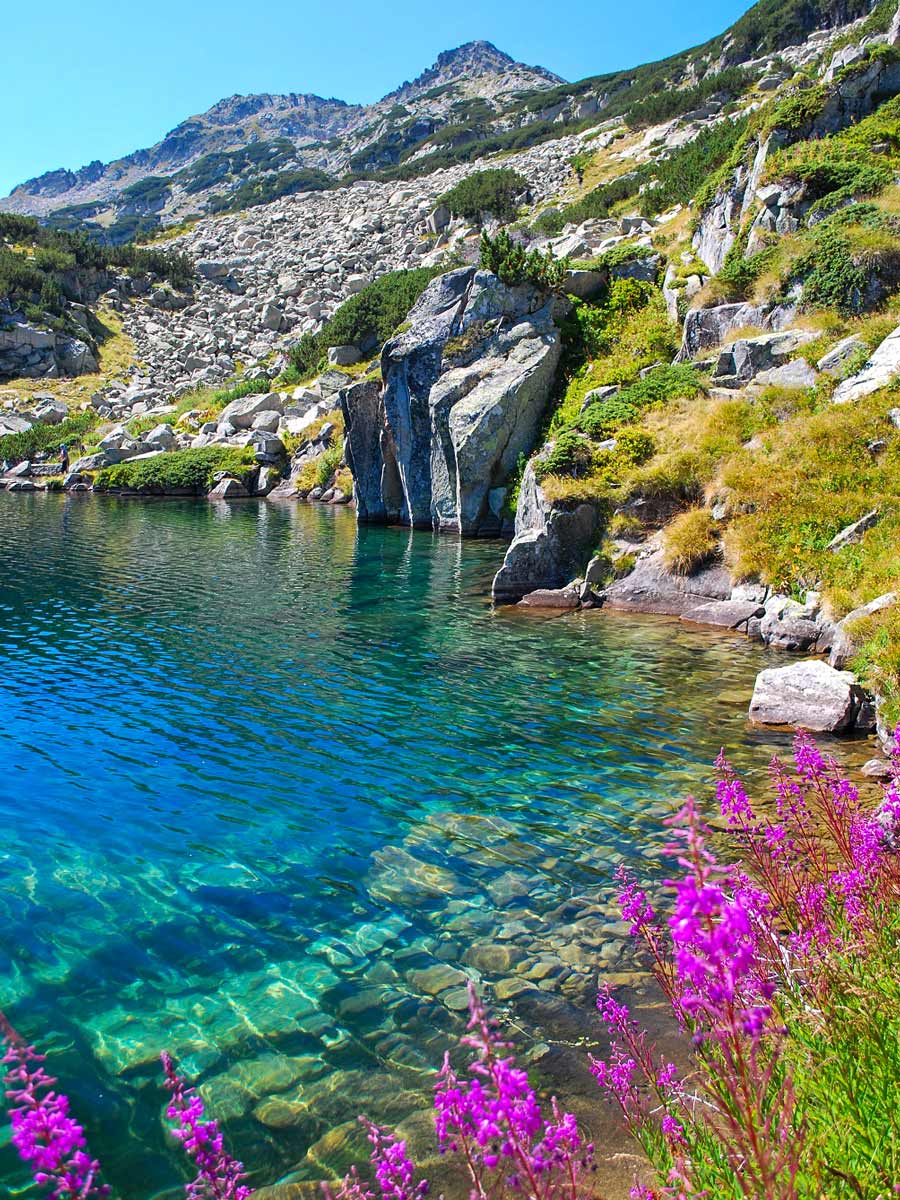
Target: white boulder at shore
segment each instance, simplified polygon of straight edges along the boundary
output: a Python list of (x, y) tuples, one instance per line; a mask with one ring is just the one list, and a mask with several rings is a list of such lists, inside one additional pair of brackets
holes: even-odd
[(817, 732), (848, 732), (853, 729), (870, 730), (874, 723), (874, 709), (867, 694), (850, 671), (839, 671), (819, 659), (810, 659), (783, 667), (764, 670), (757, 676), (749, 712), (751, 722), (764, 725), (789, 725)]

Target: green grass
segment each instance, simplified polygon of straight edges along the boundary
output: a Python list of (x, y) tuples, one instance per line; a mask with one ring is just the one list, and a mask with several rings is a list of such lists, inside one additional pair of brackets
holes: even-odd
[(690, 575), (708, 562), (716, 553), (719, 546), (714, 519), (706, 508), (691, 508), (674, 519), (666, 528), (663, 535), (663, 550), (664, 560), (669, 569), (677, 574)]
[(31, 429), (22, 433), (10, 434), (0, 437), (0, 460), (6, 459), (11, 462), (16, 462), (33, 459), (41, 452), (56, 454), (61, 444), (81, 443), (87, 434), (95, 428), (98, 422), (97, 414), (91, 410), (75, 417), (71, 417), (56, 425), (50, 425), (39, 422), (33, 425)]
[(225, 471), (245, 481), (256, 465), (251, 448), (207, 447), (200, 449), (190, 449), (161, 454), (153, 458), (138, 462), (124, 462), (104, 469), (97, 474), (94, 485), (97, 491), (125, 490), (149, 494), (165, 494), (171, 492), (189, 492), (200, 495), (211, 490), (216, 472)]

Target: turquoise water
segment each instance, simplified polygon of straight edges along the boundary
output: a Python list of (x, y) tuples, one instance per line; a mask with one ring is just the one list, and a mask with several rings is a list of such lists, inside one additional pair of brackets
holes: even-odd
[[(356, 527), (351, 513), (316, 506), (141, 504), (95, 498), (0, 494), (0, 818), (0, 1006), (46, 1049), (121, 1197), (177, 1196), (183, 1165), (161, 1130), (157, 1054), (168, 1047), (198, 1081), (260, 1185), (342, 1171), (359, 1145), (353, 1118), (360, 1109), (422, 1132), (433, 1067), (460, 1028), (464, 974), (479, 980), (520, 1033), (523, 1048), (566, 1099), (574, 1044), (594, 1036), (589, 1009), (599, 972), (618, 983), (637, 982), (609, 901), (612, 870), (622, 856), (651, 871), (666, 837), (660, 820), (689, 788), (703, 790), (714, 754), (726, 743), (738, 761), (761, 769), (778, 738), (752, 731), (744, 720), (752, 679), (768, 657), (738, 636), (699, 635), (669, 621), (590, 613), (553, 620), (490, 609), (485, 599), (503, 547), (402, 530)], [(22, 1192), (26, 1181), (0, 1134), (0, 1191)]]

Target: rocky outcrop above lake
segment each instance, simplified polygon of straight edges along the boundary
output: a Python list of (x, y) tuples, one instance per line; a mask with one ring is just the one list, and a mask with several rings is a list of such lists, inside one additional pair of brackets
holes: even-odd
[(555, 505), (547, 500), (529, 462), (522, 480), (515, 521), (515, 537), (507, 551), (504, 561), (493, 582), (492, 595), (496, 604), (516, 603), (534, 591), (561, 589), (581, 572), (598, 539), (600, 528), (598, 510), (591, 504)]
[(385, 345), (381, 358), (383, 390), (370, 383), (359, 384), (340, 393), (346, 432), (346, 458), (353, 475), (359, 520), (396, 522), (472, 535), (501, 532), (507, 481), (522, 454), (531, 452), (552, 388), (560, 352), (560, 335), (554, 317), (559, 301), (530, 286), (509, 288), (488, 272), (467, 268), (444, 274), (429, 286), (408, 316), (407, 329)]

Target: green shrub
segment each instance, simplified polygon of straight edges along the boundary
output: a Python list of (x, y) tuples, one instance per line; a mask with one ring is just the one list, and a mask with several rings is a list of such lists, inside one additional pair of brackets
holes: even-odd
[(0, 437), (0, 460), (6, 460), (13, 463), (33, 459), (40, 453), (55, 453), (62, 444), (81, 443), (86, 434), (94, 428), (98, 419), (95, 411), (91, 410), (75, 417), (71, 417), (56, 425), (50, 425), (39, 422), (33, 425), (31, 429), (21, 433), (10, 434)]
[(632, 104), (626, 116), (626, 124), (636, 129), (668, 121), (701, 107), (714, 96), (726, 99), (736, 98), (750, 86), (754, 79), (750, 72), (740, 67), (728, 67), (720, 71), (707, 75), (693, 87), (669, 87), (660, 89), (642, 100)]
[(732, 160), (736, 150), (740, 153), (748, 136), (749, 118), (740, 117), (722, 121), (704, 130), (694, 139), (675, 149), (665, 158), (656, 161), (652, 167), (652, 181), (640, 197), (640, 210), (646, 216), (652, 216), (678, 205), (686, 206), (692, 202), (711, 176)]
[(598, 441), (611, 437), (620, 427), (637, 419), (640, 410), (617, 395), (604, 401), (592, 403), (580, 418), (578, 423), (581, 430), (590, 437)]
[(218, 447), (212, 446), (199, 449), (190, 449), (161, 454), (142, 461), (121, 463), (101, 470), (95, 478), (95, 489), (99, 491), (119, 490), (136, 491), (151, 494), (164, 494), (168, 492), (191, 492), (204, 495), (213, 486), (216, 473), (225, 472), (246, 481), (255, 466), (254, 454), (251, 448)]
[(333, 445), (326, 449), (316, 460), (316, 484), (323, 488), (327, 487), (340, 464), (342, 457), (342, 448), (338, 445)]
[(528, 180), (509, 168), (485, 170), (473, 173), (439, 197), (438, 203), (444, 203), (454, 215), (478, 221), (483, 213), (488, 213), (503, 221), (511, 220), (515, 216), (519, 199), (529, 188)]
[(480, 255), (480, 267), (497, 275), (503, 283), (513, 286), (529, 283), (548, 290), (561, 290), (568, 270), (568, 262), (556, 260), (551, 251), (543, 252), (537, 250), (527, 251), (524, 245), (513, 240), (507, 230), (501, 230), (493, 240), (486, 231), (481, 234)]
[(591, 473), (595, 464), (595, 451), (591, 443), (573, 431), (567, 430), (558, 435), (548, 451), (535, 460), (534, 469), (538, 482), (549, 476), (568, 476), (574, 478), (584, 477)]
[(318, 370), (329, 347), (340, 345), (354, 345), (366, 352), (373, 350), (388, 340), (403, 322), (409, 311), (430, 281), (442, 272), (442, 268), (417, 268), (386, 273), (347, 300), (317, 334), (305, 333), (289, 350), (290, 361), (299, 378), (306, 378)]
[(610, 437), (621, 427), (637, 419), (641, 412), (654, 405), (681, 398), (692, 399), (703, 392), (703, 382), (693, 367), (685, 364), (659, 366), (608, 399), (590, 404), (578, 421), (579, 428), (592, 437), (600, 440)]
[(643, 430), (637, 429), (624, 429), (616, 435), (616, 442), (615, 453), (620, 462), (632, 466), (640, 466), (652, 458), (656, 451), (656, 441), (652, 435)]
[(848, 209), (815, 226), (805, 251), (793, 265), (790, 277), (802, 280), (804, 289), (804, 304), (809, 307), (830, 308), (849, 313), (858, 313), (870, 306), (869, 300), (871, 284), (877, 279), (887, 291), (894, 291), (900, 281), (900, 244), (891, 229), (880, 226), (880, 222), (853, 223), (853, 209)]

